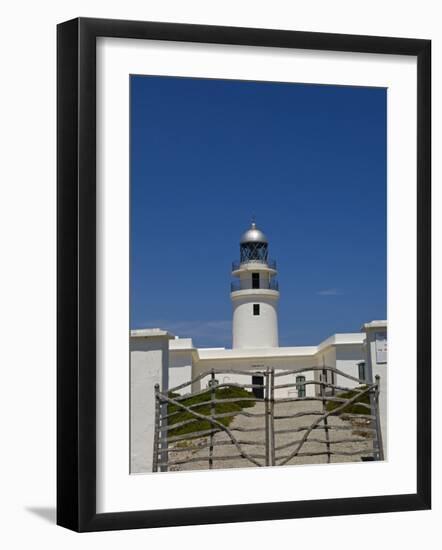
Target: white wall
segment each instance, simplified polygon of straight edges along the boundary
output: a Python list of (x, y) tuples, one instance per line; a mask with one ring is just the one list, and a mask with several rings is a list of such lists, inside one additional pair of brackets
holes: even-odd
[[(336, 346), (336, 368), (349, 375), (358, 378), (359, 373), (358, 368), (358, 363), (365, 360), (365, 354), (363, 345), (357, 344)], [(338, 375), (337, 378), (337, 385), (341, 385), (347, 387), (356, 387), (358, 383), (349, 379), (344, 376)]]
[[(336, 346), (329, 346), (319, 352), (315, 357), (315, 362), (316, 366), (325, 367), (336, 367)], [(314, 371), (314, 378), (317, 382), (321, 381), (322, 373), (318, 371)], [(318, 384), (315, 387), (315, 394), (318, 395), (320, 394), (321, 388)], [(331, 373), (326, 373), (330, 378), (329, 382), (332, 382)], [(338, 377), (335, 377), (335, 383), (339, 382), (338, 381)]]
[[(192, 350), (169, 350), (169, 357), (170, 364), (169, 375), (169, 388), (174, 388), (174, 387), (189, 381), (192, 377)], [(182, 394), (190, 392), (191, 387), (186, 387), (176, 392)]]
[[(281, 372), (287, 370), (298, 369), (302, 369), (307, 367), (316, 366), (316, 358), (313, 356), (305, 357), (241, 358), (209, 359), (205, 359), (200, 361), (195, 364), (193, 369), (194, 377), (204, 372), (210, 372), (212, 368), (216, 370), (235, 369), (246, 371), (250, 370), (250, 375), (246, 375), (233, 373), (228, 373), (216, 376), (220, 382), (231, 382), (244, 384), (248, 384), (252, 383), (251, 378), (253, 371), (261, 370), (265, 371), (267, 367), (275, 369), (275, 372)], [(291, 374), (286, 376), (276, 377), (275, 384), (280, 384), (295, 383), (296, 374)], [(284, 388), (275, 390), (275, 397), (293, 397), (293, 388)], [(315, 394), (315, 385), (306, 385), (306, 396), (312, 396)], [(312, 380), (314, 375), (312, 371), (302, 372), (307, 380)], [(199, 387), (203, 388), (207, 383), (205, 378)]]
[(159, 384), (162, 391), (168, 387), (168, 365), (169, 361), (168, 344), (169, 340), (167, 336), (157, 336), (159, 337), (131, 338), (130, 345), (130, 389), (131, 393), (130, 400), (130, 438), (130, 465), (131, 473), (144, 473), (152, 471), (153, 446), (154, 434), (155, 408), (154, 388), (155, 384)]
[(252, 273), (259, 273), (260, 277), (260, 288), (268, 288), (269, 283), (270, 279), (270, 274), (269, 270), (259, 269), (259, 266), (258, 269), (250, 269), (246, 271), (242, 272), (239, 278), (241, 289), (252, 289)]
[[(233, 315), (233, 321), (232, 325), (233, 337), (233, 347), (234, 349), (278, 347), (278, 325), (277, 306), (279, 294), (273, 291), (255, 290), (249, 290), (238, 293), (232, 293)], [(260, 315), (253, 315), (253, 304), (260, 304)]]
[[(272, 368), (279, 372), (287, 370), (300, 369), (311, 367), (333, 367), (353, 377), (358, 377), (357, 363), (365, 358), (365, 353), (363, 345), (359, 343), (355, 344), (337, 344), (328, 346), (315, 353), (295, 355), (293, 351), (297, 348), (287, 348), (287, 355), (263, 357), (259, 357), (259, 349), (256, 350), (256, 357), (236, 357), (227, 350), (225, 357), (209, 358), (205, 357), (193, 363), (193, 377), (203, 372), (207, 372), (213, 369), (220, 370), (225, 369), (252, 370)], [(358, 383), (338, 374), (335, 378), (335, 384), (347, 387), (355, 387)], [(306, 380), (319, 380), (319, 371), (305, 371)], [(292, 390), (284, 389), (278, 390), (278, 397), (287, 397)], [(315, 385), (310, 385), (307, 390), (307, 395), (315, 395)], [(280, 377), (280, 383), (289, 383), (288, 377)], [(278, 352), (284, 352), (284, 348), (279, 348)], [(316, 393), (319, 393), (319, 386), (316, 386)], [(246, 379), (242, 379), (242, 383), (246, 383)]]

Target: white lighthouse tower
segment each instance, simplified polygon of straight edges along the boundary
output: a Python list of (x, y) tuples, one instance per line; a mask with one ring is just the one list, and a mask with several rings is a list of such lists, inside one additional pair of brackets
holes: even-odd
[(278, 283), (275, 277), (277, 275), (276, 262), (268, 258), (268, 241), (263, 232), (256, 227), (256, 223), (252, 222), (251, 227), (242, 235), (240, 243), (240, 261), (232, 263), (232, 276), (236, 278), (231, 285), (231, 296), (233, 307), (233, 342), (232, 347), (236, 349), (253, 348), (267, 348), (278, 347), (278, 330), (277, 307), (279, 296), (279, 290)]

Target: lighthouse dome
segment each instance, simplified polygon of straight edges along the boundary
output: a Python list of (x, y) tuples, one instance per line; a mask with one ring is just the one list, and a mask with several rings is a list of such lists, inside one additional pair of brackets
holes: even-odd
[(252, 222), (251, 226), (241, 237), (240, 244), (253, 243), (268, 243), (267, 237), (265, 235), (261, 230), (256, 227), (256, 223)]

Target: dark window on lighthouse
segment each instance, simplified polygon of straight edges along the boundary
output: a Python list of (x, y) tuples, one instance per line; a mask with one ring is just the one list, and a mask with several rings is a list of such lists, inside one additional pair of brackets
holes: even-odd
[(260, 314), (260, 304), (253, 304), (253, 315), (255, 316), (259, 316)]
[(259, 289), (260, 287), (260, 278), (259, 273), (252, 273), (252, 289)]

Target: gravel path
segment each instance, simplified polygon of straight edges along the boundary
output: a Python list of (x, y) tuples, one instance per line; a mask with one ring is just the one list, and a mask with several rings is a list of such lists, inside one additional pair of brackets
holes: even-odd
[[(300, 440), (306, 432), (293, 430), (309, 427), (320, 416), (311, 414), (297, 418), (283, 419), (277, 419), (276, 417), (291, 415), (301, 412), (321, 412), (318, 402), (308, 402), (275, 403), (275, 433), (276, 465), (283, 456), (287, 456), (296, 449), (296, 445), (278, 449), (296, 440)], [(354, 455), (349, 456), (341, 455), (331, 455), (331, 463), (360, 461), (362, 456), (370, 455), (372, 444), (371, 439), (364, 438), (358, 431), (356, 426), (349, 421), (338, 417), (332, 416), (328, 418), (329, 425), (337, 427), (329, 432), (329, 437), (331, 442), (349, 438), (353, 439), (357, 438), (361, 441), (350, 443), (346, 442), (332, 444), (331, 450), (335, 452), (352, 452), (361, 451)], [(241, 444), (243, 450), (252, 455), (257, 455), (261, 457), (256, 459), (260, 464), (265, 465), (264, 427), (265, 423), (264, 416), (252, 417), (237, 415), (228, 428), (250, 428), (258, 430), (250, 432), (233, 431), (234, 436), (240, 441), (255, 441), (257, 444)], [(202, 460), (185, 464), (178, 464), (170, 466), (169, 471), (205, 470), (209, 468), (208, 458), (209, 454), (209, 437), (187, 441), (178, 448), (176, 452), (172, 451), (168, 455), (171, 462), (190, 458)], [(256, 467), (252, 462), (240, 456), (236, 447), (231, 442), (229, 435), (224, 432), (216, 433), (213, 440), (217, 443), (223, 442), (223, 446), (214, 446), (213, 469)], [(326, 433), (324, 429), (315, 429), (310, 434), (308, 439), (302, 447), (300, 453), (322, 453), (327, 451), (327, 443), (311, 441), (315, 439), (326, 440)], [(315, 456), (298, 456), (289, 460), (286, 464), (318, 464), (327, 462), (327, 455), (317, 455)], [(248, 408), (245, 412), (264, 415), (264, 403), (258, 403), (252, 408)], [(197, 450), (185, 448), (190, 445), (194, 447), (204, 447)], [(236, 456), (230, 460), (221, 460), (227, 456)], [(363, 420), (359, 425), (366, 425), (367, 421)], [(288, 433), (276, 433), (281, 430)], [(322, 421), (319, 425), (324, 426)]]

